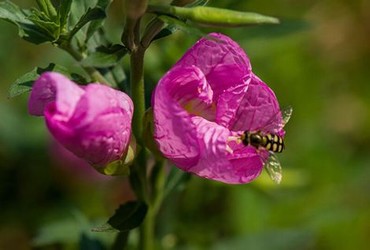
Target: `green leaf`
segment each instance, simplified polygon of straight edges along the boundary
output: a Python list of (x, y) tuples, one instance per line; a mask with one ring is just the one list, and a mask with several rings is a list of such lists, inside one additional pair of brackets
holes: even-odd
[(182, 20), (167, 16), (161, 15), (163, 16), (159, 16), (159, 19), (166, 23), (190, 34), (194, 34), (201, 37), (206, 36), (206, 33), (203, 32), (197, 28), (188, 24)]
[(177, 25), (172, 24), (170, 25), (169, 25), (160, 31), (152, 40), (152, 42), (159, 39), (166, 37), (173, 34), (174, 33), (180, 29), (176, 26)]
[(116, 44), (118, 45), (114, 45), (107, 47), (102, 46), (97, 48), (96, 52), (93, 53), (83, 60), (81, 63), (84, 66), (88, 66), (101, 68), (110, 67), (116, 65), (120, 59), (126, 55), (128, 51), (124, 46), (120, 45)]
[(78, 241), (78, 237), (82, 230), (82, 228), (79, 222), (72, 218), (67, 219), (63, 219), (54, 222), (50, 222), (46, 225), (41, 228), (34, 239), (32, 243), (34, 247), (39, 247), (43, 246), (62, 242), (65, 243), (73, 243)]
[(113, 216), (109, 219), (107, 223), (102, 226), (91, 229), (95, 232), (114, 232), (121, 231), (119, 232), (127, 231), (131, 230), (141, 225), (146, 215), (148, 209), (147, 205), (143, 202), (139, 201), (129, 201), (118, 208)]
[(59, 22), (61, 30), (61, 32), (63, 31), (62, 28), (63, 30), (66, 26), (68, 18), (69, 15), (71, 10), (72, 0), (62, 0), (58, 9)]
[[(67, 75), (69, 75), (68, 70), (62, 66), (51, 63), (45, 68), (36, 67), (31, 71), (25, 74), (18, 78), (15, 82), (11, 84), (9, 91), (8, 98), (12, 98), (19, 95), (30, 91), (35, 80), (43, 73), (49, 71), (53, 71), (61, 73)], [(76, 73), (74, 77), (77, 77)]]
[(26, 40), (35, 44), (39, 44), (44, 42), (51, 41), (52, 37), (44, 30), (39, 27), (27, 18), (32, 14), (29, 10), (25, 10), (21, 9), (16, 5), (9, 1), (2, 1), (0, 4), (0, 19), (5, 20), (14, 24), (18, 27), (18, 35), (22, 38)]
[(94, 239), (90, 237), (84, 233), (82, 233), (80, 239), (79, 244), (80, 248), (78, 249), (83, 250), (104, 250), (105, 248), (101, 241), (97, 240), (99, 239)]
[(190, 180), (191, 176), (190, 174), (181, 170), (180, 170), (174, 166), (175, 167), (172, 167), (170, 172), (167, 178), (167, 183), (166, 181), (165, 187), (164, 196), (166, 196), (172, 192), (175, 191), (181, 190), (189, 180)]
[[(88, 11), (92, 9), (97, 8), (104, 12), (104, 16), (107, 8), (112, 1), (113, 0), (80, 0), (78, 1), (73, 1), (71, 8), (71, 13), (69, 17), (69, 23), (71, 27), (75, 27), (73, 29), (72, 37), (76, 31), (77, 33), (75, 37), (79, 43), (85, 45), (87, 41), (89, 41), (94, 34), (96, 34), (96, 31), (102, 28), (104, 19), (103, 18), (90, 21), (86, 26), (86, 24), (82, 27), (76, 27), (77, 23), (81, 21), (82, 17), (85, 16)], [(96, 44), (91, 47), (95, 48)], [(103, 43), (99, 43), (100, 46)], [(79, 33), (78, 31), (82, 29)], [(90, 47), (90, 45), (87, 46)]]
[(94, 20), (102, 19), (106, 17), (106, 13), (105, 12), (102, 8), (98, 7), (94, 7), (96, 8), (89, 8), (86, 13), (82, 16), (74, 27), (70, 34), (72, 36), (77, 33), (80, 29), (88, 23)]
[(43, 30), (44, 33), (48, 35), (49, 39), (49, 41), (54, 41), (58, 39), (60, 34), (59, 25), (52, 20), (43, 13), (38, 11), (39, 10), (33, 10), (31, 15), (27, 17), (30, 20), (40, 29)]
[(123, 68), (121, 64), (117, 63), (112, 69), (111, 72), (114, 79), (117, 85), (120, 90), (127, 93), (129, 90), (128, 91), (127, 77)]
[(45, 13), (46, 16), (51, 18), (54, 22), (57, 15), (56, 9), (55, 8), (50, 0), (36, 0), (38, 6), (41, 11), (41, 12)]

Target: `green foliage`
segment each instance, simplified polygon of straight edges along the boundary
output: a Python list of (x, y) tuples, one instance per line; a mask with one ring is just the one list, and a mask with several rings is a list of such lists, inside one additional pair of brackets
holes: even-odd
[[(163, 249), (292, 249), (366, 249), (367, 242), (370, 201), (363, 191), (369, 189), (369, 120), (368, 113), (370, 89), (368, 85), (369, 46), (366, 34), (363, 3), (339, 1), (316, 1), (297, 3), (272, 1), (267, 5), (260, 1), (239, 1), (211, 2), (217, 7), (261, 12), (282, 18), (281, 25), (254, 26), (250, 28), (227, 29), (193, 28), (186, 17), (159, 15), (166, 25), (153, 40), (170, 36), (151, 45), (146, 56), (146, 82), (154, 86), (159, 79), (199, 36), (215, 30), (228, 34), (246, 50), (253, 64), (253, 68), (275, 91), (282, 104), (292, 104), (296, 111), (294, 118), (287, 126), (287, 151), (279, 158), (284, 169), (284, 179), (279, 187), (273, 186), (265, 173), (254, 183), (246, 186), (228, 186), (195, 178), (173, 167), (168, 172), (165, 190), (168, 197), (158, 219), (158, 234)], [(15, 249), (19, 243), (29, 244), (29, 235), (35, 235), (36, 246), (42, 247), (63, 242), (61, 247), (80, 242), (81, 247), (101, 244), (80, 232), (81, 223), (65, 219), (50, 221), (36, 234), (34, 229), (51, 209), (62, 201), (74, 202), (92, 219), (106, 217), (117, 205), (117, 200), (134, 199), (126, 187), (114, 186), (110, 180), (96, 184), (88, 177), (79, 180), (74, 174), (62, 174), (53, 159), (43, 123), (25, 116), (26, 98), (9, 99), (0, 100), (4, 123), (0, 123), (0, 156), (2, 164), (0, 170), (0, 197), (2, 202), (0, 248)], [(80, 64), (85, 67), (97, 67), (100, 73), (110, 81), (117, 81), (119, 88), (128, 92), (127, 77), (122, 66), (126, 65), (124, 47), (118, 48), (116, 56), (105, 36), (103, 23), (109, 1), (58, 1), (63, 5), (55, 6), (56, 16), (48, 1), (38, 1), (39, 10), (24, 10), (9, 1), (0, 1), (0, 18), (17, 26), (19, 37), (36, 44), (66, 40), (73, 29), (72, 45), (83, 57)], [(35, 65), (46, 65), (44, 61), (57, 55), (58, 64), (77, 66), (78, 64), (46, 47), (29, 47), (18, 44), (7, 26), (1, 24), (3, 34), (0, 38), (3, 49), (0, 53), (2, 84), (1, 91), (6, 94), (6, 82), (11, 82), (15, 75)], [(52, 64), (45, 69), (35, 68), (15, 81), (9, 92), (10, 98), (29, 91), (34, 80), (44, 71), (58, 71), (68, 75), (68, 71)], [(123, 205), (125, 221), (113, 219), (115, 225), (126, 230), (142, 222), (143, 209)], [(111, 30), (121, 27), (121, 16), (112, 15)], [(127, 243), (135, 241), (134, 229)], [(119, 230), (108, 224), (104, 229)], [(95, 40), (102, 41), (100, 49)], [(178, 30), (185, 30), (187, 35), (181, 34)], [(78, 82), (87, 81), (80, 77)]]
[(102, 19), (106, 18), (105, 10), (111, 1), (104, 0), (100, 0), (93, 5), (91, 4), (95, 1), (74, 1), (70, 0), (64, 1), (60, 1), (60, 6), (53, 6), (50, 0), (41, 0), (37, 2), (40, 9), (35, 8), (31, 10), (22, 9), (8, 0), (0, 3), (0, 18), (10, 22), (18, 26), (19, 32), (19, 36), (30, 42), (37, 44), (45, 42), (51, 42), (60, 43), (59, 39), (66, 36), (68, 39), (72, 39), (73, 37), (81, 28), (91, 22), (91, 24), (85, 33), (86, 41), (102, 26)]
[(30, 91), (34, 82), (42, 73), (50, 71), (53, 71), (68, 75), (69, 75), (69, 73), (67, 69), (62, 66), (52, 63), (47, 66), (47, 67), (43, 68), (37, 67), (35, 68), (31, 71), (25, 74), (18, 78), (15, 82), (11, 84), (9, 91), (8, 97), (11, 98)]
[(148, 207), (144, 202), (138, 201), (129, 201), (122, 205), (116, 210), (114, 215), (110, 218), (106, 224), (102, 226), (93, 228), (93, 231), (98, 232), (114, 232), (116, 231), (123, 232), (131, 230), (139, 226), (143, 221), (147, 213)]
[(184, 189), (186, 184), (188, 183), (191, 178), (191, 174), (185, 172), (180, 170), (175, 167), (172, 167), (167, 178), (167, 180), (165, 184), (164, 195), (165, 196), (166, 196), (173, 192), (180, 191)]
[(23, 10), (13, 3), (7, 0), (7, 1), (0, 2), (0, 19), (8, 21), (14, 24), (18, 27), (18, 32), (19, 36), (28, 41), (33, 43), (38, 44), (49, 41), (53, 38), (46, 33), (44, 33), (43, 28), (39, 27), (38, 25), (34, 23), (28, 18), (32, 13), (28, 10)]
[(96, 47), (96, 51), (92, 53), (87, 57), (81, 61), (81, 65), (86, 66), (90, 66), (99, 68), (103, 68), (112, 67), (116, 65), (128, 52), (128, 51), (124, 46), (117, 44), (106, 47), (107, 46), (101, 46), (97, 48)]

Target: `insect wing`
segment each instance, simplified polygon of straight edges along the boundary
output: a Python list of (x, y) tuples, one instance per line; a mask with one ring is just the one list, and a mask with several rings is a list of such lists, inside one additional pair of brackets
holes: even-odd
[(290, 118), (293, 110), (291, 106), (286, 107), (288, 108), (281, 109), (283, 110), (277, 112), (273, 115), (271, 117), (266, 123), (266, 124), (259, 129), (260, 130), (266, 132), (272, 133), (276, 133), (283, 128)]
[(283, 122), (282, 126), (284, 127), (288, 122), (289, 121), (293, 111), (293, 108), (290, 106), (287, 107), (281, 111), (282, 117), (282, 122)]
[(281, 182), (282, 178), (282, 168), (280, 163), (276, 156), (273, 152), (270, 152), (270, 156), (269, 157), (265, 163), (264, 167), (271, 179), (277, 184), (278, 184)]

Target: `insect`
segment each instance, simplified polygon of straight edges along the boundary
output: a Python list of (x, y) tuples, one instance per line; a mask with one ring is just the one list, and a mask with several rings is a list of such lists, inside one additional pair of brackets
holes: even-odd
[[(266, 127), (271, 126), (278, 126), (279, 129), (283, 128), (290, 118), (292, 114), (292, 107), (288, 107), (271, 118), (267, 123), (265, 127), (257, 131), (246, 131), (241, 135), (240, 139), (245, 146), (252, 146), (259, 150), (265, 150), (269, 151), (269, 156), (264, 165), (267, 172), (271, 178), (275, 183), (280, 183), (282, 178), (282, 170), (281, 165), (276, 156), (275, 153), (281, 153), (285, 147), (283, 138), (281, 136), (271, 133), (265, 133), (261, 131), (262, 129), (266, 130)], [(282, 116), (282, 122), (276, 124), (277, 121), (280, 121), (279, 117), (280, 113)]]

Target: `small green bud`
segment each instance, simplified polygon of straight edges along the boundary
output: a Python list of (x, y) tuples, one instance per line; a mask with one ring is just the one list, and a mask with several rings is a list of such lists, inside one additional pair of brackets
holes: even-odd
[(207, 25), (211, 26), (232, 27), (244, 26), (252, 24), (261, 24), (268, 23), (275, 24), (280, 22), (277, 18), (266, 16), (260, 14), (248, 12), (243, 12), (211, 7), (200, 6), (189, 8), (170, 6), (170, 13), (177, 16), (187, 19), (200, 24)]

